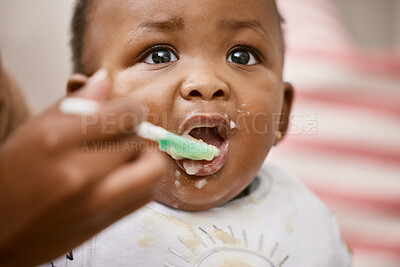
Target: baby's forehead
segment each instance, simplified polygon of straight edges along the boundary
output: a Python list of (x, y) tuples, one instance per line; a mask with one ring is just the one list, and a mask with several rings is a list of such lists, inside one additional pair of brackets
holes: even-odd
[[(257, 9), (257, 11), (261, 11), (266, 17), (272, 17), (280, 21), (281, 17), (276, 6), (275, 0), (214, 0), (190, 0), (186, 1), (178, 0), (148, 0), (144, 1), (132, 0), (118, 0), (114, 1), (104, 0), (79, 0), (82, 1), (89, 1), (88, 10), (93, 11), (87, 13), (92, 20), (98, 13), (98, 9), (116, 12), (117, 14), (126, 13), (123, 11), (137, 11), (130, 14), (135, 17), (142, 16), (155, 19), (158, 18), (151, 12), (155, 10), (167, 13), (172, 11), (176, 14), (182, 16), (187, 13), (187, 9), (183, 8), (182, 7), (181, 3), (186, 3), (186, 6), (199, 6), (199, 2), (203, 6), (207, 7), (208, 11), (214, 7), (217, 8), (222, 8), (234, 5), (234, 1), (244, 2), (246, 7), (262, 7)], [(246, 9), (245, 11), (249, 16), (253, 16), (252, 11), (255, 9)], [(216, 17), (224, 17), (225, 12), (219, 12)], [(243, 5), (237, 10), (242, 9), (243, 11)], [(138, 9), (134, 9), (135, 6), (139, 7)], [(160, 12), (157, 13), (159, 16)], [(254, 19), (257, 20), (256, 16)]]

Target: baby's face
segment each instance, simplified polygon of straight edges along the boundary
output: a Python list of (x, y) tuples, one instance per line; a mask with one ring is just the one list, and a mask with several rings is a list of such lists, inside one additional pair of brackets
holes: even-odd
[(136, 99), (149, 108), (149, 121), (179, 135), (190, 135), (220, 148), (221, 154), (212, 161), (176, 160), (166, 154), (169, 164), (168, 174), (159, 184), (156, 190), (156, 200), (172, 207), (190, 210), (206, 209), (222, 204), (239, 194), (254, 178), (273, 144), (280, 122), (280, 115), (289, 102), (282, 79), (282, 46), (278, 16), (271, 0), (187, 0), (174, 0), (118, 1), (96, 0), (90, 15), (90, 22), (86, 35), (83, 52), (83, 61), (86, 71), (90, 73), (100, 68), (105, 68), (109, 71), (113, 81), (112, 99)]

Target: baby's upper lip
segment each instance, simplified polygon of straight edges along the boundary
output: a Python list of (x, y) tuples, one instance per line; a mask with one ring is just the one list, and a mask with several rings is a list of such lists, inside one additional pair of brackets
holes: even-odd
[(180, 125), (178, 131), (179, 136), (183, 134), (188, 134), (192, 129), (200, 127), (217, 127), (219, 133), (223, 139), (227, 139), (229, 134), (229, 124), (227, 116), (222, 115), (217, 113), (213, 114), (205, 113), (197, 114), (186, 118)]

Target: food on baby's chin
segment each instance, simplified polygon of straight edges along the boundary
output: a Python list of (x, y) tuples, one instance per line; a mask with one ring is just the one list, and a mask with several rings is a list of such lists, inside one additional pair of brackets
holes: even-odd
[(200, 180), (195, 183), (195, 187), (199, 189), (201, 189), (207, 184), (207, 180), (206, 179), (202, 179)]
[(176, 188), (180, 189), (179, 188), (181, 187), (181, 183), (177, 180), (175, 180), (175, 184)]

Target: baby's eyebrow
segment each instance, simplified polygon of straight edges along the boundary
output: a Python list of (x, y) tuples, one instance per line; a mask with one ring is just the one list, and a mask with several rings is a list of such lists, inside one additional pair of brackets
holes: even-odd
[[(151, 30), (171, 32), (184, 30), (185, 26), (185, 19), (181, 17), (174, 17), (161, 20), (150, 20), (142, 22), (137, 26), (138, 31), (132, 37), (130, 41), (136, 40), (137, 35), (140, 35), (139, 32)], [(242, 20), (231, 18), (227, 19), (218, 20), (217, 25), (221, 30), (228, 31), (236, 31), (244, 29), (250, 29), (254, 31), (269, 43), (273, 43), (269, 33), (257, 20)]]
[(221, 29), (226, 30), (236, 30), (247, 29), (251, 29), (255, 31), (269, 42), (272, 43), (271, 40), (269, 32), (261, 25), (259, 21), (255, 20), (248, 20), (228, 19), (223, 19), (219, 21), (218, 25)]
[(146, 21), (139, 24), (139, 28), (144, 28), (156, 30), (165, 31), (178, 31), (183, 30), (185, 26), (185, 22), (183, 18), (171, 18), (169, 19), (157, 21)]

